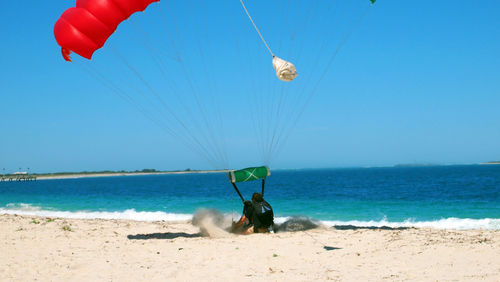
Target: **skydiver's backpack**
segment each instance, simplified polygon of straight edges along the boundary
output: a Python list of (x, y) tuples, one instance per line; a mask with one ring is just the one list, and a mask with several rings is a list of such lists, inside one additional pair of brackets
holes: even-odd
[(261, 202), (257, 202), (253, 203), (254, 215), (254, 226), (257, 228), (267, 228), (273, 225), (274, 223), (274, 214), (272, 208), (269, 203), (265, 202), (267, 201), (263, 201)]

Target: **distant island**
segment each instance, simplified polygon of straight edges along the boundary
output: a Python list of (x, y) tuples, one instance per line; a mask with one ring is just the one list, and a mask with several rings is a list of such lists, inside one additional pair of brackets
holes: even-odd
[(411, 163), (407, 164), (397, 164), (393, 166), (395, 167), (424, 167), (439, 166), (438, 164), (424, 163)]
[(479, 164), (481, 165), (499, 165), (500, 163), (500, 161), (489, 161), (491, 162), (481, 163)]

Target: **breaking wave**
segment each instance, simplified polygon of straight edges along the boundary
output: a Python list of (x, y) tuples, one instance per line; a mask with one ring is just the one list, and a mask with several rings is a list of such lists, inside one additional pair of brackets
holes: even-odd
[(160, 211), (151, 212), (141, 211), (137, 211), (133, 209), (127, 209), (123, 211), (63, 211), (46, 209), (28, 204), (7, 204), (4, 208), (0, 208), (0, 214), (13, 214), (31, 216), (51, 217), (77, 219), (116, 219), (142, 221), (183, 221), (192, 219), (192, 215), (188, 214), (168, 213)]
[(378, 221), (359, 221), (355, 220), (349, 221), (323, 221), (322, 223), (328, 226), (343, 226), (350, 225), (358, 227), (382, 227), (399, 228), (403, 227), (424, 228), (449, 229), (462, 230), (479, 229), (500, 230), (500, 219), (490, 218), (477, 219), (463, 218), (444, 218), (439, 220), (417, 221), (410, 219), (400, 222), (392, 222), (385, 219)]
[[(137, 211), (133, 209), (128, 209), (121, 211), (62, 211), (45, 208), (23, 203), (17, 204), (8, 204), (0, 209), (0, 214), (49, 217), (80, 219), (116, 219), (142, 221), (184, 221), (193, 219), (193, 214), (169, 213), (161, 211)], [(419, 221), (412, 219), (408, 219), (400, 222), (394, 221), (388, 221), (385, 217), (381, 220), (362, 221), (356, 220), (352, 220), (344, 221), (338, 220), (318, 221), (327, 227), (346, 226), (376, 228), (386, 227), (395, 228), (407, 227), (422, 228), (451, 229), (461, 230), (478, 229), (500, 230), (500, 219), (494, 218), (471, 219), (469, 218), (445, 218), (437, 220)], [(274, 222), (281, 225), (293, 218), (291, 217), (277, 217)], [(230, 218), (236, 215), (229, 215)]]

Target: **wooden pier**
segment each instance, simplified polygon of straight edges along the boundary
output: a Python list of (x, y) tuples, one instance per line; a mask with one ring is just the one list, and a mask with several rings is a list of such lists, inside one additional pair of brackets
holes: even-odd
[(36, 176), (25, 174), (20, 174), (16, 175), (10, 174), (12, 175), (0, 175), (0, 182), (9, 181), (36, 181)]

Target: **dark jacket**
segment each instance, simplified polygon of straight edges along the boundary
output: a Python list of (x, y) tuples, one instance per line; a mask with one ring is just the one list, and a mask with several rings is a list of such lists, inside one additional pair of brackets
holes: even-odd
[(243, 213), (245, 217), (249, 219), (250, 223), (254, 225), (254, 232), (258, 232), (258, 228), (268, 228), (274, 224), (274, 214), (271, 205), (265, 201), (259, 202), (254, 202), (246, 201), (244, 207)]

